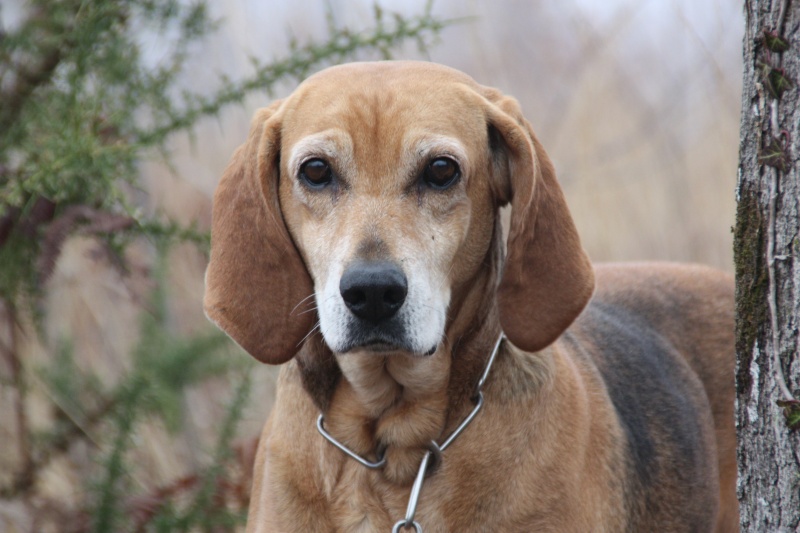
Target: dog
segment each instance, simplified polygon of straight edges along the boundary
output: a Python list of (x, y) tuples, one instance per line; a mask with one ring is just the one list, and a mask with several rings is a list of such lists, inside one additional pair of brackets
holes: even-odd
[[(206, 315), (258, 361), (281, 365), (276, 402), (258, 444), (247, 532), (358, 532), (393, 531), (462, 532), (726, 532), (738, 530), (734, 417), (733, 283), (730, 276), (707, 267), (661, 263), (592, 265), (584, 251), (550, 161), (515, 100), (450, 68), (426, 62), (386, 62), (338, 65), (309, 77), (288, 97), (256, 112), (247, 141), (235, 152), (214, 195), (212, 241), (204, 301)], [(507, 242), (502, 233), (500, 207), (511, 205)]]

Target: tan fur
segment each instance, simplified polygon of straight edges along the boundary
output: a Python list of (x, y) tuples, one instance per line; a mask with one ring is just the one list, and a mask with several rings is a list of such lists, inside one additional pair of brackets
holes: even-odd
[[(475, 386), (498, 334), (507, 336), (484, 390), (486, 404), (475, 420), (444, 454), (440, 466), (426, 479), (416, 517), (425, 531), (719, 531), (734, 531), (738, 523), (733, 405), (732, 282), (728, 276), (704, 267), (658, 264), (592, 266), (583, 250), (550, 162), (515, 101), (451, 69), (427, 63), (387, 62), (338, 66), (309, 78), (290, 97), (257, 113), (248, 142), (237, 152), (217, 191), (205, 306), (209, 316), (255, 357), (272, 364), (290, 360), (281, 371), (275, 407), (262, 435), (256, 459), (248, 532), (387, 532), (405, 513), (411, 483), (431, 439), (441, 442), (472, 409)], [(339, 280), (341, 265), (364, 259), (393, 261), (403, 266), (407, 276), (427, 276), (431, 302), (446, 302), (446, 317), (434, 353), (426, 356), (405, 351), (332, 353), (313, 321), (312, 290), (318, 306), (329, 305), (321, 295)], [(690, 427), (696, 472), (680, 472), (687, 459), (679, 438), (664, 428), (658, 409), (647, 410), (637, 423), (649, 427), (644, 445), (656, 447), (652, 466), (637, 465), (619, 391), (611, 381), (616, 363), (598, 328), (604, 307), (642, 317), (642, 335), (664, 348), (670, 371), (687, 390), (676, 402)], [(459, 160), (462, 180), (446, 192), (424, 190), (417, 178), (428, 161), (442, 154)], [(337, 174), (336, 186), (321, 192), (304, 187), (295, 176), (303, 159), (325, 157)], [(372, 460), (385, 449), (386, 467), (370, 471), (346, 456), (317, 434), (314, 421), (322, 410), (327, 431), (356, 452)], [(512, 211), (506, 260), (497, 209), (510, 202)], [(687, 523), (687, 494), (691, 494), (701, 525)], [(576, 320), (592, 294), (597, 287), (591, 308)]]

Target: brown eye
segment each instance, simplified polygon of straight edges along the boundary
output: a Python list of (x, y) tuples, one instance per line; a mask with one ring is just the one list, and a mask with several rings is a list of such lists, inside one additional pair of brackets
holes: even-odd
[(323, 159), (311, 159), (302, 164), (300, 168), (300, 177), (308, 185), (313, 188), (322, 188), (329, 184), (332, 180), (332, 172), (328, 164)]
[(458, 164), (453, 160), (447, 157), (440, 157), (431, 161), (425, 169), (423, 177), (425, 183), (434, 189), (441, 190), (448, 188), (457, 182), (460, 177), (460, 170)]

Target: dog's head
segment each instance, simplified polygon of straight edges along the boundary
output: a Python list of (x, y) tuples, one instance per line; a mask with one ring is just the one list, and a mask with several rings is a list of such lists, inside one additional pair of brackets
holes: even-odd
[(256, 113), (248, 140), (234, 155), (214, 196), (211, 258), (206, 277), (205, 309), (208, 316), (256, 359), (275, 364), (291, 359), (318, 319), (323, 339), (334, 352), (397, 351), (421, 355), (434, 352), (445, 333), (452, 290), (469, 282), (485, 264), (500, 206), (511, 201), (512, 211), (507, 256), (497, 295), (502, 328), (511, 342), (524, 350), (537, 351), (554, 341), (583, 309), (593, 290), (593, 270), (581, 246), (551, 164), (513, 99), (479, 85), (459, 71), (429, 63), (384, 62), (352, 64), (330, 68), (306, 80), (292, 95)]

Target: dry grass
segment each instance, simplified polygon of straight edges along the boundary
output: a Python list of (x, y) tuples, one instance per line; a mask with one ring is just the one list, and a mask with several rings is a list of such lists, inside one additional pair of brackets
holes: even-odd
[[(742, 18), (739, 7), (720, 0), (658, 2), (569, 0), (558, 2), (464, 2), (439, 0), (434, 11), (447, 16), (473, 16), (468, 22), (446, 30), (429, 58), (466, 71), (480, 82), (515, 94), (555, 163), (585, 245), (595, 261), (655, 259), (704, 262), (731, 271), (731, 247), (738, 140)], [(146, 246), (131, 251), (132, 274), (123, 280), (89, 239), (69, 242), (49, 284), (45, 337), (49, 343), (67, 335), (74, 342), (77, 360), (112, 381), (127, 365), (127, 354), (136, 337), (137, 310), (147, 292), (152, 253)], [(186, 139), (173, 140), (175, 176), (156, 161), (142, 166), (148, 186), (150, 207), (183, 222), (195, 221), (207, 229), (212, 191), (231, 152), (244, 138), (252, 110), (268, 102), (267, 96), (199, 127), (193, 145)], [(301, 41), (324, 29), (323, 2), (242, 2), (212, 4), (226, 20), (221, 32), (198, 51), (192, 85), (212, 84), (217, 72), (240, 75), (247, 69), (247, 54), (274, 57), (284, 51), (288, 27)], [(158, 423), (145, 427), (137, 436), (135, 482), (141, 487), (167, 484), (192, 471), (209, 451), (229, 393), (230, 383), (223, 378), (187, 395), (186, 430), (170, 437)], [(42, 502), (53, 497), (69, 509), (81, 501), (85, 475), (96, 459), (92, 444), (81, 444), (51, 466), (30, 499), (0, 502), (0, 531), (59, 531), (59, 521), (42, 519)], [(189, 333), (208, 327), (201, 310), (205, 258), (189, 246), (174, 249), (170, 261), (170, 309), (176, 330)], [(243, 441), (256, 436), (273, 400), (275, 369), (257, 367), (255, 393), (239, 432)], [(0, 479), (17, 469), (19, 458), (13, 447), (16, 429), (7, 386), (0, 391)], [(355, 25), (371, 11), (371, 4), (330, 0), (336, 18)], [(29, 408), (33, 423), (45, 427), (54, 415), (43, 408), (47, 390), (34, 380)], [(28, 369), (47, 364), (50, 356), (40, 340), (30, 334), (23, 338), (23, 352)], [(396, 1), (397, 9), (417, 11), (419, 7)], [(420, 58), (411, 48), (396, 57)]]

